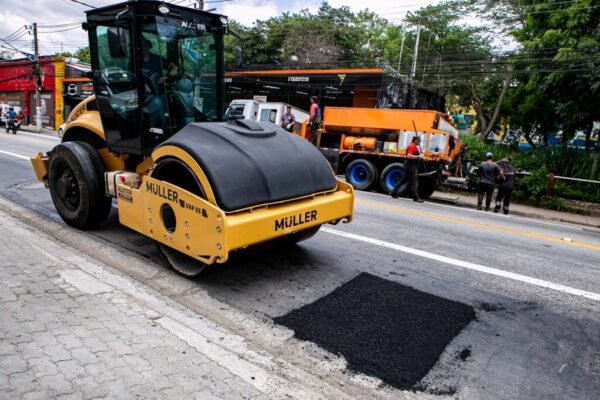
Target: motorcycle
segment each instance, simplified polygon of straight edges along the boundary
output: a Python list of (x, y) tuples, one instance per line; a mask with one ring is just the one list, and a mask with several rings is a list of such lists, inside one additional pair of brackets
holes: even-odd
[(10, 133), (11, 129), (14, 135), (15, 133), (16, 135), (18, 128), (19, 128), (21, 123), (19, 120), (15, 119), (8, 119), (6, 122), (6, 133)]

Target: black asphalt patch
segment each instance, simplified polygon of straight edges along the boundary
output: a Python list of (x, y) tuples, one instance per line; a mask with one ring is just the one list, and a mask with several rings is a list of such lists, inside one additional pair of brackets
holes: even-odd
[(434, 365), (445, 348), (457, 334), (475, 318), (473, 307), (423, 292), (364, 272), (355, 278), (313, 303), (293, 311), (282, 317), (275, 318), (275, 322), (294, 330), (297, 339), (313, 342), (332, 353), (344, 355), (351, 370), (379, 378), (384, 382), (399, 389), (413, 389)]

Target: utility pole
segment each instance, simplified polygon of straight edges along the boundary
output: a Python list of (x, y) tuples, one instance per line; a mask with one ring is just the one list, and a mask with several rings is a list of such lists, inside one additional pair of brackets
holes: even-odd
[(40, 102), (41, 92), (40, 94), (41, 89), (40, 85), (41, 81), (40, 67), (39, 56), (38, 39), (37, 34), (37, 23), (34, 22), (32, 26), (33, 26), (34, 48), (34, 72), (35, 82), (36, 114), (36, 129), (38, 133), (41, 132), (42, 121), (41, 120), (41, 109)]
[[(421, 85), (423, 85), (425, 72), (426, 72), (427, 62), (427, 60), (425, 60), (423, 68), (422, 78), (421, 81)], [(428, 46), (427, 48), (429, 51), (430, 46), (431, 36), (431, 32), (429, 32)]]
[(417, 65), (418, 53), (420, 34), (421, 27), (420, 23), (417, 27), (417, 33), (415, 45), (415, 49), (413, 59), (413, 64), (411, 74), (411, 79), (414, 79), (416, 75), (416, 69)]
[(401, 45), (399, 57), (398, 66), (398, 71), (400, 74), (401, 64), (402, 58), (405, 40), (406, 35), (406, 31), (407, 23), (405, 22), (403, 29), (403, 31)]

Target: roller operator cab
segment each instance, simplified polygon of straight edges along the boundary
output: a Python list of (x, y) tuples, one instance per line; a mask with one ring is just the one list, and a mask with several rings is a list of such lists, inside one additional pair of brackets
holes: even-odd
[(45, 155), (40, 153), (31, 160), (36, 176), (48, 187), (56, 209), (66, 223), (81, 230), (95, 228), (106, 219), (116, 198), (119, 222), (155, 240), (164, 259), (178, 272), (189, 277), (196, 276), (208, 266), (226, 262), (232, 252), (265, 242), (292, 243), (311, 237), (323, 223), (350, 222), (353, 211), (353, 191), (350, 185), (336, 179), (326, 159), (310, 143), (272, 124), (245, 120), (224, 121), (223, 36), (228, 30), (227, 17), (155, 1), (135, 1), (89, 10), (84, 26), (89, 36), (95, 94), (73, 109), (67, 120), (61, 143)]

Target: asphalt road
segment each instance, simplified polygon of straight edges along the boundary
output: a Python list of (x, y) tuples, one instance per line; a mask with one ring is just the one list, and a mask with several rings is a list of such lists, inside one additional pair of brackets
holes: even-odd
[[(478, 317), (448, 347), (438, 363), (425, 379), (425, 385), (433, 393), (456, 393), (451, 398), (472, 399), (598, 399), (600, 393), (600, 233), (592, 229), (483, 212), (428, 202), (419, 204), (374, 193), (356, 192), (355, 221), (350, 224), (324, 227), (315, 237), (290, 250), (271, 249), (215, 269), (194, 282), (216, 299), (254, 317), (272, 319), (319, 299), (364, 271), (406, 285), (421, 291), (473, 306)], [(53, 220), (59, 220), (46, 189), (36, 182), (26, 157), (48, 150), (59, 142), (55, 138), (27, 133), (12, 135), (0, 134), (0, 195), (32, 209)], [(118, 225), (114, 211), (107, 223), (93, 234), (119, 247), (155, 259), (159, 256), (150, 240)]]

